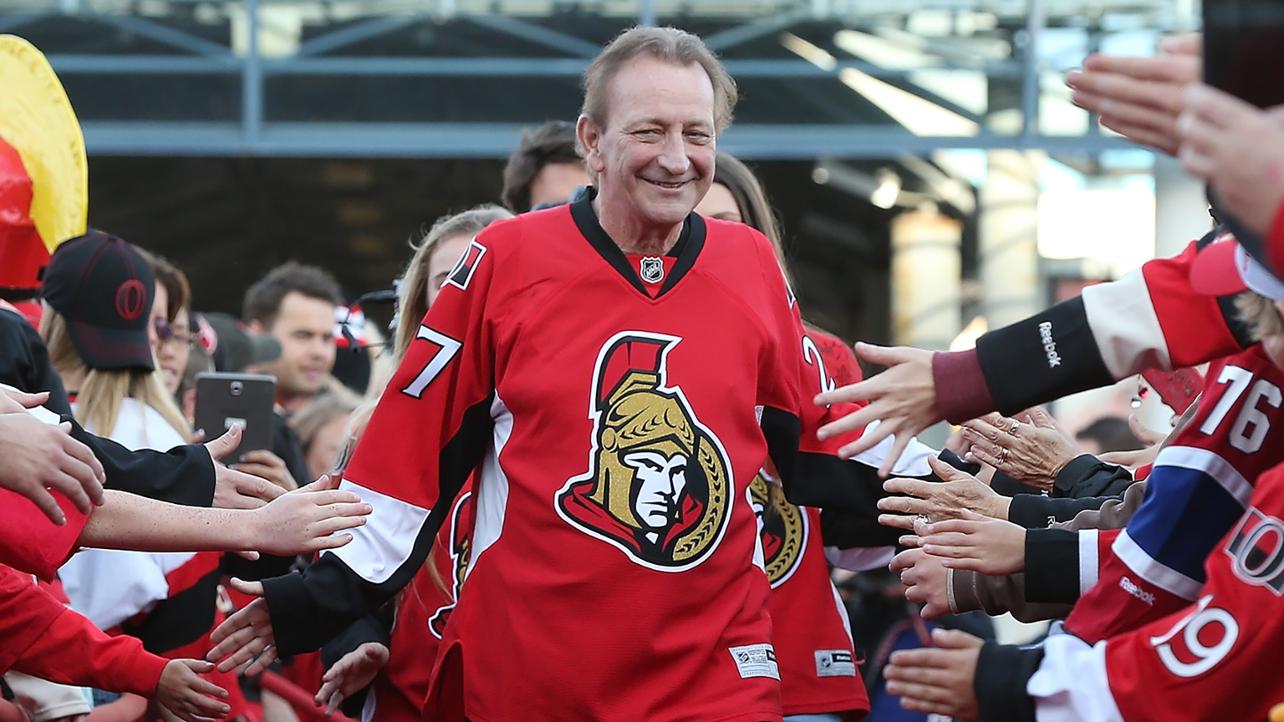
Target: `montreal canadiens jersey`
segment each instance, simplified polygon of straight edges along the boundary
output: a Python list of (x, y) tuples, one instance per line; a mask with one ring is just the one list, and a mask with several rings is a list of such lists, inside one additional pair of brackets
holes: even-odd
[[(862, 510), (874, 519), (878, 458), (843, 462), (832, 454), (844, 440), (817, 441), (815, 428), (848, 408), (814, 406), (818, 374), (803, 354), (804, 334), (793, 299), (766, 239), (746, 226), (689, 216), (669, 262), (632, 264), (600, 227), (588, 199), (491, 225), (474, 240), (451, 273), (369, 424), (342, 483), (375, 507), (369, 521), (342, 550), (326, 554), (302, 575), (266, 581), (277, 643), (284, 654), (315, 647), (407, 584), (419, 569), (461, 486), (475, 467), (473, 532), (467, 575), (444, 639), (429, 702), (444, 719), (465, 715), (471, 720), (772, 720), (780, 718), (779, 672), (766, 605), (768, 590), (749, 487), (770, 453), (790, 497)], [(912, 474), (924, 459), (906, 457), (895, 471)]]
[(1248, 505), (1205, 563), (1206, 582), (1190, 605), (1134, 630), (1090, 646), (1071, 634), (1056, 635), (1047, 641), (1039, 669), (1029, 680), (1026, 691), (1036, 700), (1036, 718), (1041, 722), (1080, 720), (1098, 722), (1142, 722), (1146, 720), (1182, 720), (1192, 722), (1253, 721), (1266, 719), (1270, 709), (1284, 699), (1284, 677), (1279, 674), (1278, 662), (1284, 636), (1284, 467), (1276, 467), (1260, 478)]
[(1178, 610), (1196, 599), (1204, 582), (1204, 562), (1243, 513), (1258, 476), (1284, 459), (1284, 372), (1275, 366), (1259, 344), (1211, 365), (1195, 415), (1159, 453), (1150, 472), (1143, 503), (1106, 550), (1102, 550), (1097, 584), (1078, 601), (1066, 624), (1068, 630), (1092, 643)]

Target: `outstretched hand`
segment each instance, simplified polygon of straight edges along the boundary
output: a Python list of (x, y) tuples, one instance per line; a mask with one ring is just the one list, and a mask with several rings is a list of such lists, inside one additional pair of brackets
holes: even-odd
[(238, 509), (253, 509), (261, 507), (285, 493), (282, 488), (265, 479), (227, 467), (218, 462), (239, 447), (242, 432), (240, 425), (232, 425), (224, 434), (204, 444), (211, 457), (215, 470), (215, 490), (213, 506), (217, 508)]
[(960, 517), (968, 510), (987, 516), (1005, 519), (1010, 501), (973, 476), (937, 459), (929, 459), (930, 468), (943, 481), (933, 482), (908, 478), (895, 478), (884, 482), (884, 490), (890, 494), (901, 494), (907, 496), (886, 496), (877, 501), (879, 511), (888, 512), (878, 516), (879, 525), (913, 531), (916, 517), (924, 517), (929, 521), (938, 521)]
[[(70, 423), (49, 425), (24, 410), (0, 414), (0, 486), (31, 499), (54, 524), (66, 524), (66, 518), (53, 493), (63, 494), (83, 513), (89, 514), (93, 505), (102, 505), (104, 498), (105, 471), (89, 448), (70, 436)], [(0, 399), (11, 399), (7, 394), (0, 394)]]
[(371, 684), (376, 675), (388, 662), (390, 655), (389, 647), (377, 642), (366, 642), (347, 654), (334, 664), (322, 677), (322, 684), (314, 698), (318, 705), (325, 705), (327, 715), (333, 714), (345, 700)]
[(318, 480), (296, 490), (282, 495), (261, 509), (255, 510), (257, 531), (254, 550), (280, 556), (312, 553), (344, 546), (352, 540), (352, 535), (337, 533), (364, 525), (374, 509), (353, 492), (337, 490), (339, 477), (323, 476)]
[(199, 674), (213, 671), (214, 665), (205, 661), (186, 659), (176, 659), (168, 662), (163, 670), (156, 692), (156, 700), (171, 713), (187, 722), (200, 722), (212, 718), (221, 718), (230, 712), (230, 706), (222, 700), (228, 698), (228, 691), (200, 677)]
[(927, 714), (935, 714), (959, 720), (976, 720), (979, 716), (979, 709), (973, 685), (983, 640), (961, 631), (936, 628), (932, 633), (933, 647), (893, 652), (885, 672), (888, 693), (901, 697), (901, 707)]
[(924, 605), (921, 611), (921, 616), (926, 619), (932, 619), (952, 613), (949, 601), (948, 580), (948, 573), (940, 558), (927, 554), (923, 549), (908, 549), (898, 554), (890, 564), (891, 571), (899, 573), (901, 582), (906, 588), (905, 597), (907, 601)]
[[(815, 399), (816, 404), (869, 402), (864, 407), (820, 428), (817, 435), (821, 440), (842, 434), (864, 431), (860, 438), (840, 448), (839, 456), (849, 458), (870, 449), (889, 435), (895, 437), (892, 449), (879, 471), (881, 476), (887, 477), (914, 436), (943, 418), (937, 409), (932, 364), (933, 352), (910, 347), (884, 347), (858, 342), (854, 348), (856, 355), (866, 362), (889, 367), (884, 371), (863, 381), (820, 394)], [(869, 428), (876, 421), (880, 423)]]
[(941, 558), (943, 567), (969, 570), (992, 576), (1017, 573), (1024, 570), (1025, 529), (1008, 521), (989, 518), (964, 510), (959, 518), (932, 523), (917, 522), (914, 529), (919, 537), (922, 551), (930, 555)]
[(264, 593), (262, 582), (247, 582), (234, 578), (229, 582), (233, 588), (243, 594), (256, 597), (252, 602), (229, 617), (212, 632), (211, 641), (216, 645), (205, 655), (208, 661), (216, 663), (219, 670), (226, 672), (245, 664), (243, 673), (248, 676), (256, 676), (266, 670), (277, 657), (273, 627), (266, 600), (262, 598)]
[(1058, 474), (1082, 451), (1073, 439), (1057, 425), (1054, 419), (1042, 407), (1035, 407), (1024, 414), (1025, 419), (1008, 418), (995, 413), (964, 422), (963, 438), (971, 445), (966, 459), (987, 464), (1015, 479), (1044, 491), (1051, 490)]

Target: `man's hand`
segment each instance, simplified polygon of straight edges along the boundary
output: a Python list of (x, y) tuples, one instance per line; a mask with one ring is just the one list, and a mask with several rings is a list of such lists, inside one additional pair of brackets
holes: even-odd
[(1184, 108), (1177, 126), (1181, 141), (1179, 158), (1187, 171), (1208, 181), (1216, 193), (1221, 208), (1259, 235), (1267, 235), (1284, 202), (1284, 105), (1264, 111), (1222, 91), (1202, 84), (1197, 84), (1188, 89), (1184, 98)]
[(250, 549), (280, 556), (307, 554), (343, 546), (352, 541), (352, 535), (337, 533), (364, 525), (373, 508), (353, 492), (337, 490), (338, 477), (323, 476), (315, 482), (279, 497), (260, 509), (254, 510), (255, 520)]
[(1008, 521), (987, 518), (965, 510), (960, 518), (932, 523), (916, 522), (915, 530), (920, 540), (921, 549), (928, 554), (942, 559), (942, 565), (947, 568), (970, 570), (992, 576), (1016, 573), (1024, 570), (1024, 557), (1025, 529)]
[(921, 549), (908, 549), (898, 554), (888, 567), (894, 572), (899, 572), (902, 584), (906, 587), (905, 597), (909, 602), (923, 604), (921, 616), (927, 619), (932, 619), (952, 613), (949, 603), (947, 570), (940, 558), (929, 555)]
[(242, 672), (248, 676), (256, 676), (266, 670), (277, 657), (273, 629), (261, 582), (247, 582), (234, 578), (229, 582), (233, 588), (243, 594), (256, 597), (250, 604), (230, 616), (211, 633), (211, 641), (216, 645), (205, 655), (208, 661), (217, 663), (219, 671), (229, 671), (241, 665), (246, 665)]
[(932, 639), (936, 647), (893, 652), (885, 672), (888, 693), (901, 697), (901, 707), (927, 714), (936, 714), (960, 720), (976, 720), (979, 716), (979, 710), (973, 687), (982, 640), (960, 630), (933, 629)]
[(884, 482), (884, 490), (892, 494), (905, 494), (909, 496), (890, 496), (879, 499), (877, 503), (879, 510), (892, 513), (880, 514), (878, 520), (881, 525), (908, 530), (913, 530), (915, 517), (922, 516), (931, 521), (959, 518), (967, 509), (985, 516), (1006, 519), (1010, 499), (1004, 497), (976, 478), (937, 459), (929, 459), (929, 466), (943, 482), (934, 482), (905, 478), (895, 478)]
[(185, 659), (171, 660), (165, 667), (156, 690), (156, 700), (176, 716), (188, 722), (201, 722), (205, 719), (221, 718), (230, 712), (230, 706), (221, 700), (228, 697), (227, 691), (200, 677), (198, 674), (213, 671), (214, 665), (204, 661)]
[(231, 469), (266, 479), (285, 491), (292, 491), (299, 486), (290, 473), (284, 461), (272, 451), (263, 449), (246, 452), (242, 457), (241, 462), (231, 465)]
[(0, 383), (0, 413), (16, 412), (41, 406), (48, 401), (49, 396), (48, 392), (31, 393), (23, 391), (9, 385)]
[(1019, 481), (1036, 487), (1043, 491), (1051, 490), (1057, 476), (1081, 451), (1076, 443), (1061, 429), (1044, 409), (1036, 407), (1027, 412), (1028, 423), (994, 413), (965, 422), (963, 436), (971, 446), (966, 459), (987, 464)]
[(347, 654), (334, 664), (323, 676), (322, 684), (314, 698), (318, 705), (325, 705), (327, 715), (333, 714), (345, 700), (371, 684), (378, 672), (387, 664), (390, 654), (388, 647), (378, 642), (366, 642)]
[[(92, 506), (103, 504), (105, 470), (88, 447), (69, 436), (70, 424), (65, 422), (54, 426), (43, 422), (23, 409), (17, 412), (0, 414), (0, 485), (32, 500), (50, 520), (59, 525), (66, 524), (65, 515), (50, 492), (52, 490), (68, 497), (82, 513), (89, 514)], [(14, 398), (7, 393), (0, 396), (9, 400)]]
[(914, 436), (942, 419), (936, 406), (936, 393), (932, 371), (932, 352), (910, 347), (882, 347), (858, 342), (854, 348), (856, 355), (866, 362), (887, 366), (885, 371), (861, 382), (818, 395), (815, 404), (824, 405), (845, 402), (869, 402), (865, 407), (820, 428), (817, 435), (821, 439), (865, 429), (874, 421), (880, 422), (873, 428), (868, 430), (857, 440), (842, 447), (838, 454), (843, 458), (849, 458), (869, 449), (888, 436), (894, 436), (895, 442), (891, 452), (878, 473), (886, 478)]
[(215, 492), (212, 506), (217, 508), (236, 509), (254, 509), (262, 506), (285, 493), (282, 488), (260, 477), (244, 473), (224, 466), (218, 461), (237, 448), (241, 439), (241, 428), (234, 424), (222, 435), (204, 445), (209, 453), (215, 469)]
[(1161, 55), (1154, 57), (1130, 57), (1095, 54), (1086, 58), (1082, 68), (1067, 74), (1066, 83), (1072, 90), (1072, 103), (1097, 115), (1101, 125), (1122, 135), (1136, 143), (1154, 148), (1170, 155), (1177, 155), (1180, 143), (1176, 121), (1182, 109), (1182, 96), (1187, 87), (1197, 82), (1201, 76), (1201, 36), (1196, 34), (1167, 39), (1161, 45)]

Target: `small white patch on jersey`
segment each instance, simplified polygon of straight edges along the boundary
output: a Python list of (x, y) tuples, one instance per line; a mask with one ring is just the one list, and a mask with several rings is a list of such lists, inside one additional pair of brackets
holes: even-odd
[(742, 679), (757, 677), (765, 677), (780, 680), (779, 671), (775, 652), (771, 644), (757, 644), (745, 646), (728, 648)]
[(664, 269), (663, 260), (658, 257), (643, 257), (640, 262), (640, 276), (642, 280), (648, 283), (658, 283), (664, 278)]
[(816, 673), (818, 677), (856, 677), (856, 668), (852, 652), (845, 650), (818, 650), (814, 652), (816, 667)]

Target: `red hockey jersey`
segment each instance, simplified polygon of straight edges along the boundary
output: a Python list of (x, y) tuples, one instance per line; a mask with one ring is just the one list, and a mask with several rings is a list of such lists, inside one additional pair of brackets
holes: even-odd
[[(760, 533), (765, 567), (771, 588), (768, 605), (772, 621), (772, 640), (780, 670), (782, 707), (785, 715), (833, 712), (846, 712), (857, 718), (869, 712), (868, 696), (858, 671), (847, 615), (832, 584), (822, 537), (819, 509), (792, 505), (764, 472), (756, 478), (750, 488), (753, 506), (760, 518)], [(811, 327), (804, 345), (804, 357), (818, 350), (818, 382), (828, 386), (856, 383), (862, 375), (854, 354), (843, 341)]]
[(1266, 719), (1269, 710), (1284, 699), (1284, 681), (1277, 664), (1284, 634), (1284, 467), (1276, 467), (1258, 480), (1248, 508), (1204, 566), (1207, 579), (1196, 602), (1161, 619), (1091, 647), (1070, 634), (1049, 637), (1039, 669), (1029, 680), (1026, 691), (1035, 698), (1037, 719), (1045, 721), (1141, 722), (1145, 720), (1182, 720), (1186, 722), (1216, 722)]
[[(365, 432), (343, 482), (376, 508), (349, 546), (324, 556), (303, 575), (265, 582), (278, 645), (286, 653), (316, 644), (411, 580), (460, 487), (479, 460), (470, 568), (447, 632), (434, 690), (473, 720), (779, 720), (779, 672), (766, 611), (767, 579), (754, 561), (759, 542), (748, 487), (770, 451), (789, 494), (875, 511), (872, 500), (882, 492), (873, 467), (839, 460), (813, 434), (826, 411), (810, 403), (817, 388), (815, 369), (803, 358), (801, 323), (768, 241), (749, 227), (689, 216), (669, 267), (662, 262), (633, 266), (601, 228), (588, 200), (491, 225), (474, 241), (453, 270)], [(639, 276), (665, 275), (653, 296)]]
[(1204, 562), (1242, 514), (1252, 492), (1253, 481), (1284, 458), (1284, 372), (1275, 366), (1259, 344), (1210, 366), (1197, 412), (1158, 455), (1149, 474), (1144, 501), (1101, 558), (1097, 584), (1077, 602), (1065, 626), (1091, 643), (1128, 630), (1182, 608), (1195, 599), (1203, 583)]
[[(433, 668), (438, 655), (439, 645), (467, 572), (473, 524), (470, 482), (455, 501), (448, 523), (441, 527), (428, 561), (398, 598), (396, 614), (389, 645), (390, 659), (374, 681), (362, 717), (380, 722), (420, 722)], [(435, 576), (428, 570), (432, 564), (437, 572)]]

